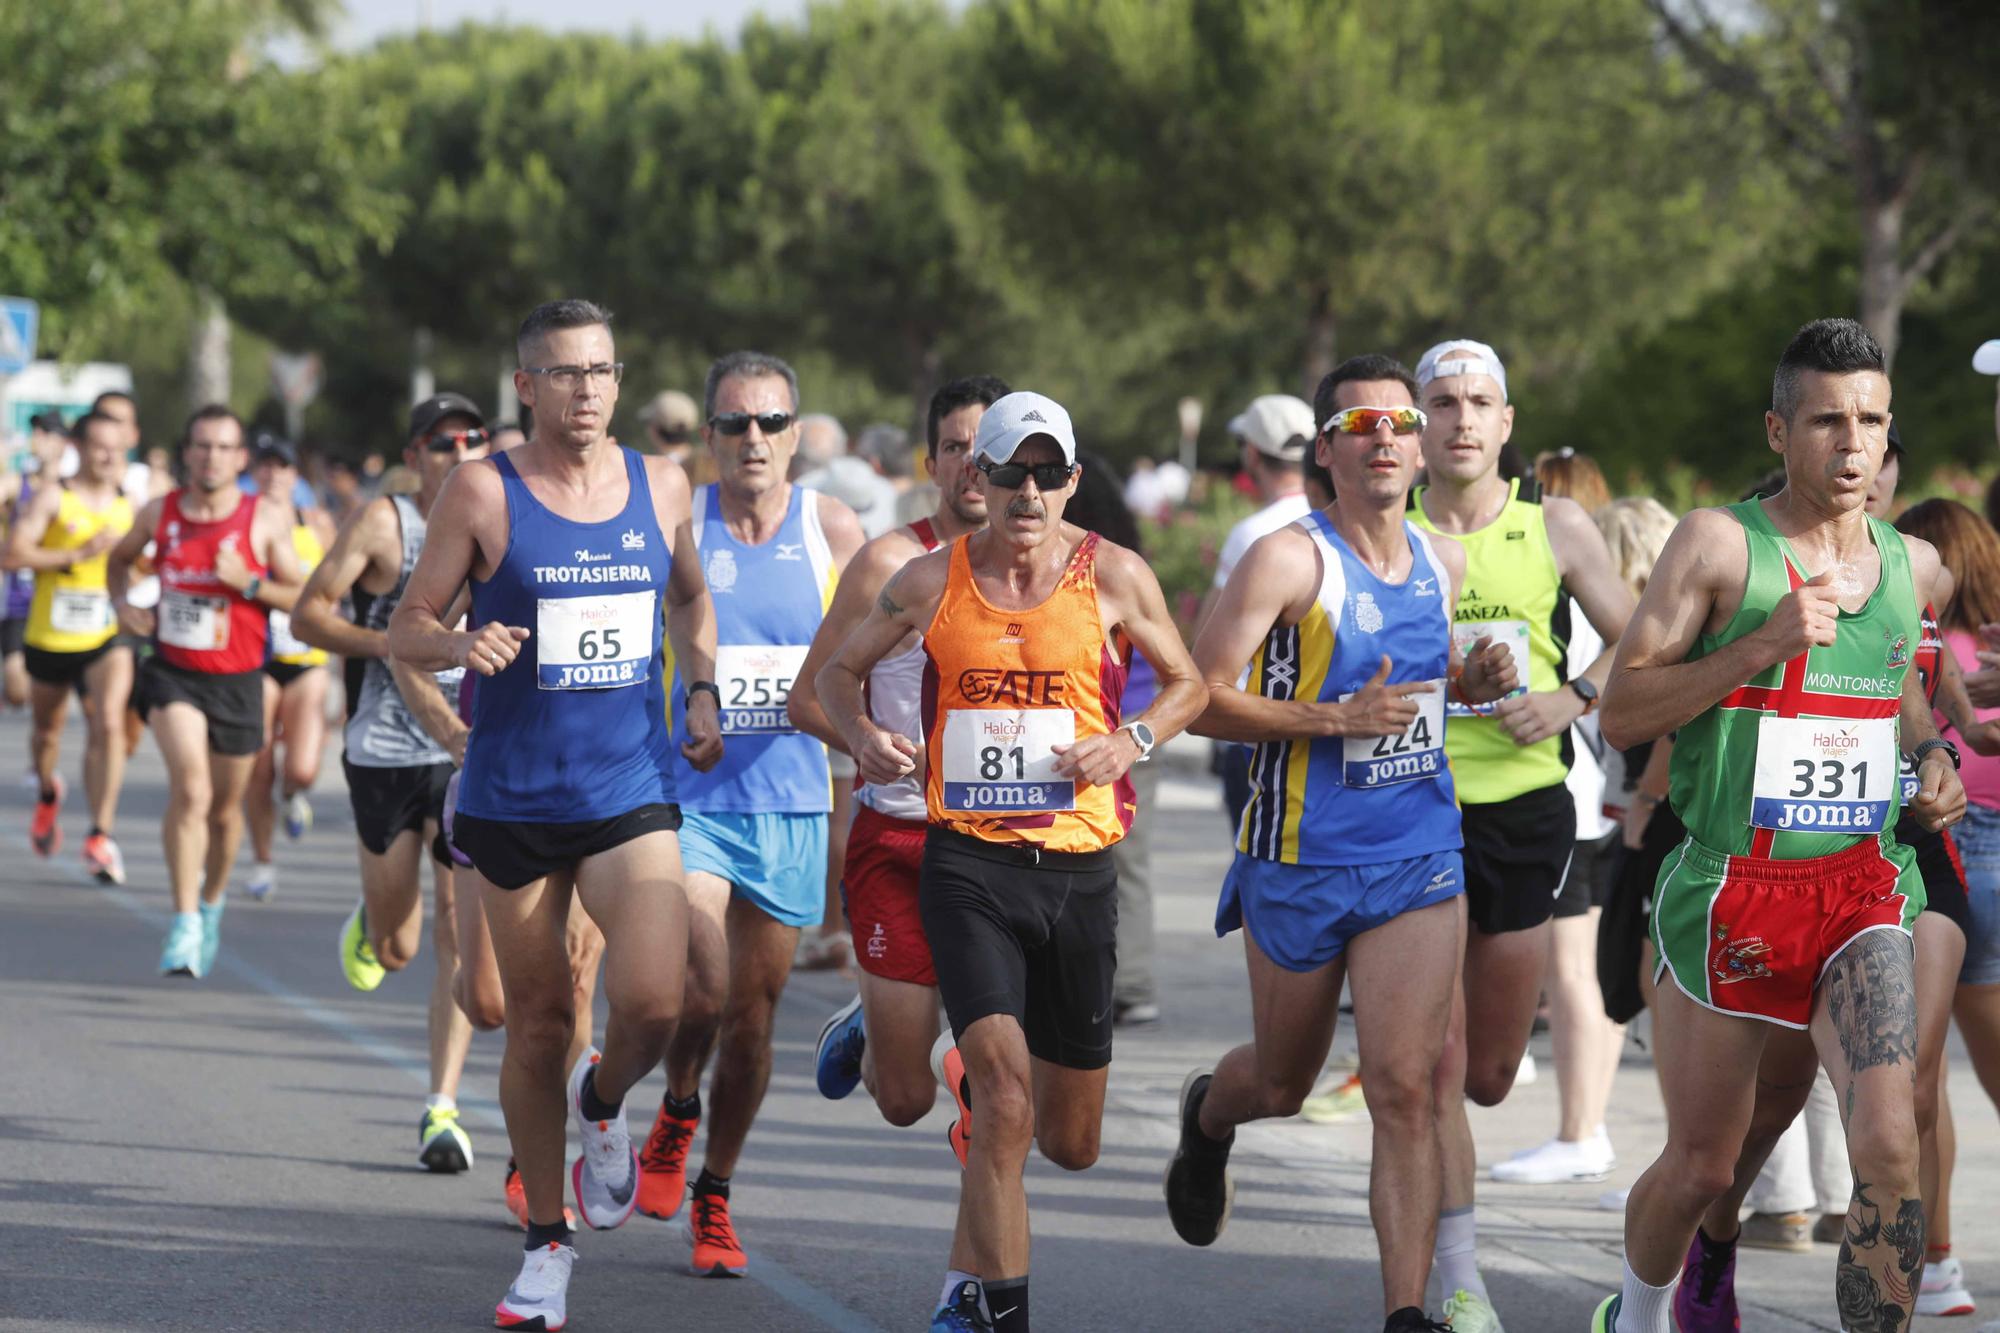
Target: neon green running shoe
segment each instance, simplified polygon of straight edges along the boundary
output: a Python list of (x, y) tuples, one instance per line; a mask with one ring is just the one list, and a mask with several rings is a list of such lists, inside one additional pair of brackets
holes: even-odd
[(1503, 1333), (1502, 1325), (1496, 1312), (1486, 1299), (1460, 1289), (1453, 1292), (1442, 1307), (1442, 1317), (1455, 1333)]
[(453, 1174), (469, 1170), (473, 1164), (474, 1157), (469, 1138), (458, 1125), (458, 1108), (427, 1107), (420, 1123), (420, 1145), (419, 1164), (432, 1173)]
[(1605, 1298), (1594, 1312), (1590, 1329), (1592, 1333), (1616, 1333), (1618, 1316), (1622, 1302), (1622, 1293), (1616, 1293)]
[(377, 958), (367, 937), (364, 903), (359, 903), (343, 925), (340, 941), (340, 962), (345, 977), (354, 988), (366, 992), (378, 988), (387, 972)]
[(1349, 1076), (1326, 1092), (1308, 1097), (1301, 1105), (1300, 1114), (1303, 1119), (1316, 1124), (1334, 1124), (1365, 1113), (1367, 1108), (1360, 1075), (1356, 1073)]

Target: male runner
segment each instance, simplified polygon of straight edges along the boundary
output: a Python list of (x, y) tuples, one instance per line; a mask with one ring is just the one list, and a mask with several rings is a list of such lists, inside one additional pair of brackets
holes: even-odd
[[(1015, 391), (992, 403), (979, 423), (973, 456), (986, 484), (990, 522), (983, 530), (905, 565), (816, 682), (826, 714), (842, 731), (865, 781), (887, 785), (922, 770), (929, 827), (919, 881), (923, 923), (962, 1069), (947, 1080), (962, 1115), (976, 1102), (981, 1124), (969, 1147), (950, 1264), (933, 1333), (1024, 1333), (1029, 1327), (1029, 1228), (1022, 1172), (1031, 1141), (1057, 1166), (1080, 1171), (1096, 1160), (1112, 1035), (1117, 890), (1109, 851), (1133, 816), (1127, 770), (1199, 713), (1206, 696), (1151, 571), (1137, 555), (1061, 521), (1077, 478), (1076, 444), (1067, 411), (1044, 395)], [(863, 681), (915, 631), (925, 652), (923, 740), (888, 731), (867, 715)], [(1117, 702), (1132, 650), (1155, 665), (1161, 692), (1140, 718), (1121, 719)]]
[[(225, 406), (200, 408), (187, 422), (182, 452), (187, 484), (148, 504), (109, 555), (107, 583), (118, 618), (130, 633), (155, 639), (155, 653), (138, 673), (136, 696), (167, 764), (169, 796), (162, 836), (176, 912), (159, 963), (162, 974), (203, 977), (214, 967), (226, 889), (243, 827), (243, 796), (263, 735), (263, 666), (268, 653), (268, 611), (291, 609), (303, 577), (291, 543), (291, 506), (242, 492), (236, 482), (244, 467), (245, 437), (241, 421)], [(163, 594), (156, 610), (135, 606), (127, 598), (133, 567), (151, 540)]]
[[(487, 443), (482, 415), (467, 398), (447, 392), (422, 401), (411, 412), (403, 461), (420, 480), (415, 495), (378, 497), (354, 512), (302, 589), (292, 626), (302, 641), (364, 664), (362, 682), (350, 709), (342, 761), (359, 844), (362, 898), (342, 928), (339, 953), (342, 970), (356, 990), (373, 991), (389, 971), (400, 971), (414, 960), (423, 934), (422, 866), (428, 852), (432, 861), (435, 971), (429, 997), (429, 1093), (419, 1124), (419, 1164), (434, 1172), (462, 1172), (474, 1163), (470, 1140), (458, 1123), (456, 1095), (472, 1027), (454, 996), (462, 956), (451, 863), (437, 852), (445, 789), (463, 750), (465, 729), (453, 710), (463, 669), (414, 676), (407, 697), (391, 667), (385, 630), (423, 549), (427, 520), (446, 479), (462, 460), (484, 456)], [(456, 755), (434, 740), (423, 723), (426, 717), (459, 734)], [(340, 614), (340, 603), (358, 590), (364, 609), (353, 623)], [(492, 970), (490, 948), (481, 950), (488, 973)]]
[(1614, 646), (1632, 609), (1632, 595), (1618, 576), (1598, 529), (1579, 505), (1500, 476), (1500, 455), (1515, 422), (1502, 361), (1486, 344), (1454, 339), (1427, 350), (1417, 366), (1418, 404), (1427, 416), (1422, 445), (1428, 484), (1412, 491), (1411, 518), (1419, 527), (1456, 538), (1467, 561), (1453, 632), (1461, 645), (1489, 635), (1512, 652), (1519, 683), (1514, 694), (1488, 710), (1448, 703), (1446, 745), (1462, 815), (1469, 929), (1460, 991), (1438, 1079), (1445, 1180), (1434, 1260), (1441, 1294), (1466, 1293), (1455, 1333), (1494, 1333), (1500, 1326), (1477, 1270), (1474, 1202), (1476, 1155), (1464, 1101), (1495, 1106), (1508, 1094), (1527, 1047), (1549, 954), (1554, 910), (1574, 844), (1575, 807), (1565, 783), (1571, 760), (1569, 725), (1593, 706), (1611, 664), (1609, 648), (1576, 680), (1564, 682), (1569, 601), (1573, 597), (1606, 644)]
[[(792, 967), (800, 927), (818, 923), (824, 912), (830, 778), (825, 746), (791, 725), (784, 704), (843, 568), (863, 541), (859, 522), (844, 503), (787, 481), (797, 441), (797, 382), (791, 367), (771, 355), (741, 351), (714, 362), (706, 376), (704, 438), (719, 478), (693, 495), (692, 535), (714, 606), (724, 758), (709, 771), (678, 774), (683, 820), (680, 838), (691, 909), (687, 998), (667, 1056), (667, 1091), (642, 1159), (645, 1212), (668, 1219), (681, 1208), (687, 1141), (700, 1117), (699, 1078), (711, 1050), (718, 1051), (711, 1093), (712, 1121), (685, 1228), (692, 1271), (703, 1276), (740, 1276), (748, 1265), (729, 1212), (729, 1183), (770, 1078), (773, 1014)], [(673, 694), (676, 739), (687, 743), (683, 688)]]
[(1704, 1211), (1731, 1186), (1756, 1099), (1758, 1072), (1772, 1026), (1807, 1031), (1841, 1101), (1855, 1183), (1834, 1286), (1846, 1330), (1904, 1329), (1910, 1319), (1925, 1249), (1914, 1097), (1917, 1015), (1910, 929), (1926, 898), (1913, 854), (1890, 833), (1901, 801), (1898, 754), (1911, 754), (1920, 784), (1911, 808), (1933, 830), (1953, 822), (1965, 808), (1953, 747), (1937, 738), (1911, 656), (1921, 636), (1919, 607), (1939, 571), (1935, 549), (1867, 516), (1863, 507), (1883, 457), (1891, 394), (1880, 346), (1853, 320), (1819, 320), (1802, 328), (1780, 358), (1765, 423), (1770, 447), (1784, 458), (1787, 482), (1778, 496), (1688, 514), (1666, 545), (1619, 655), (1603, 719), (1605, 740), (1621, 749), (1677, 730), (1670, 797), (1690, 836), (1662, 871), (1651, 927), (1663, 983), (1656, 990), (1655, 1047), (1668, 1119), (1668, 1143), (1627, 1201), (1624, 1288), (1597, 1309), (1596, 1333), (1668, 1333), (1676, 1278)]
[[(902, 1127), (913, 1123), (929, 1112), (937, 1096), (929, 1055), (939, 1033), (937, 979), (919, 908), (918, 875), (927, 828), (921, 775), (914, 772), (891, 784), (863, 784), (843, 870), (843, 892), (861, 974), (859, 995), (825, 1022), (815, 1055), (816, 1083), (822, 1095), (838, 1100), (864, 1082), (885, 1120)], [(846, 738), (828, 719), (817, 694), (816, 675), (867, 616), (886, 582), (910, 561), (984, 527), (988, 513), (982, 475), (972, 465), (972, 448), (983, 413), (1009, 389), (993, 376), (953, 380), (934, 393), (927, 412), (928, 466), (941, 500), (933, 516), (876, 537), (862, 548), (848, 568), (789, 697), (789, 714), (800, 728), (844, 750)], [(912, 634), (876, 664), (868, 676), (867, 707), (876, 727), (915, 739), (922, 737), (921, 695), (925, 658), (920, 635)], [(960, 1125), (960, 1143), (971, 1126)]]
[[(437, 496), (420, 557), (388, 626), (392, 654), (420, 671), (466, 669), (479, 675), (453, 837), (473, 863), (468, 882), (481, 897), (506, 999), (507, 1035), (500, 1094), (530, 1211), (523, 1268), (495, 1311), (500, 1327), (562, 1328), (575, 1251), (563, 1213), (564, 1114), (575, 1117), (584, 1151), (570, 1174), (582, 1219), (597, 1229), (621, 1225), (636, 1203), (637, 1161), (621, 1104), (629, 1088), (660, 1061), (681, 1008), (688, 929), (666, 708), (662, 624), (693, 684), (688, 761), (704, 769), (721, 757), (712, 672), (714, 620), (690, 533), (687, 481), (678, 466), (621, 449), (608, 435), (621, 375), (605, 310), (584, 300), (539, 305), (520, 326), (515, 390), (534, 418), (531, 441), (505, 453), (458, 467)], [(572, 897), (581, 901), (605, 935), (606, 1042), (564, 1070), (576, 1020), (566, 926)], [(451, 630), (453, 602), (471, 579), (471, 631)]]
[[(0, 517), (5, 517), (9, 533), (28, 505), (38, 487), (59, 484), (61, 462), (70, 445), (70, 433), (59, 413), (50, 410), (31, 418), (29, 438), (30, 465), (27, 470), (0, 475)], [(0, 678), (0, 701), (11, 708), (27, 706), (32, 685), (25, 666), (24, 633), (35, 590), (35, 572), (24, 567), (0, 577)], [(63, 788), (59, 778), (55, 806), (59, 806)]]
[(120, 641), (106, 583), (106, 553), (132, 528), (133, 508), (119, 489), (123, 457), (123, 427), (107, 416), (88, 412), (72, 427), (79, 451), (79, 472), (67, 481), (36, 488), (13, 523), (1, 569), (32, 571), (35, 586), (24, 628), (25, 664), (30, 677), (33, 720), (30, 755), (39, 789), (30, 836), (36, 854), (51, 857), (62, 845), (58, 815), (63, 792), (58, 769), (60, 740), (71, 691), (82, 696), (87, 723), (85, 785), (91, 809), (91, 827), (81, 852), (86, 868), (103, 883), (125, 883), (124, 859), (112, 833), (124, 767), (123, 718), (133, 679), (131, 647)]
[(1478, 705), (1505, 696), (1518, 681), (1506, 646), (1482, 637), (1462, 661), (1451, 628), (1466, 559), (1452, 539), (1426, 536), (1405, 518), (1425, 414), (1415, 408), (1416, 379), (1391, 357), (1354, 357), (1328, 374), (1315, 393), (1316, 453), (1333, 475), (1336, 502), (1256, 541), (1235, 568), (1194, 648), (1212, 700), (1197, 726), (1204, 734), (1255, 744), (1246, 819), (1217, 914), (1217, 935), (1243, 927), (1253, 1000), (1254, 1040), (1188, 1077), (1182, 1088), (1180, 1140), (1165, 1181), (1169, 1215), (1182, 1239), (1207, 1246), (1223, 1231), (1234, 1191), (1225, 1167), (1237, 1124), (1296, 1113), (1321, 1071), (1334, 1034), (1343, 981), (1353, 988), (1364, 1092), (1372, 1118), (1371, 1214), (1380, 1246), (1387, 1330), (1448, 1330), (1462, 1300), (1452, 1292), (1441, 1324), (1422, 1309), (1441, 1194), (1441, 1158), (1432, 1079), (1443, 1049), (1465, 931), (1459, 818), (1444, 750), (1446, 694)]

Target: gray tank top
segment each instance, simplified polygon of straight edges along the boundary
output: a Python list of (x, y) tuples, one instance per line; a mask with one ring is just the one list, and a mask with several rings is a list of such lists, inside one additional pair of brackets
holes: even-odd
[[(353, 766), (368, 768), (407, 768), (450, 762), (450, 756), (434, 742), (406, 706), (386, 659), (367, 659), (358, 698), (351, 709), (345, 733), (346, 758)], [(402, 597), (426, 536), (426, 520), (409, 497), (391, 496), (401, 526), (402, 564), (393, 590), (370, 601), (362, 621), (362, 627), (384, 632)], [(435, 673), (436, 684), (448, 702), (457, 700), (463, 668)]]

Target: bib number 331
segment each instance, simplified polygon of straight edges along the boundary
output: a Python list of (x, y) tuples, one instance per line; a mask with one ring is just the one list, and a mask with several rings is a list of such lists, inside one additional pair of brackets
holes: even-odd
[(1075, 714), (1067, 709), (952, 709), (947, 715), (943, 738), (943, 806), (950, 811), (978, 813), (1009, 813), (1074, 810), (1075, 782), (1055, 775), (1053, 746), (1075, 741)]
[(1752, 825), (1778, 830), (1864, 834), (1881, 832), (1887, 826), (1895, 801), (1898, 776), (1896, 719), (1789, 719), (1766, 716), (1760, 719), (1753, 788)]
[(650, 678), (657, 611), (654, 590), (568, 598), (542, 598), (537, 601), (538, 687), (553, 690), (616, 688), (644, 682)]

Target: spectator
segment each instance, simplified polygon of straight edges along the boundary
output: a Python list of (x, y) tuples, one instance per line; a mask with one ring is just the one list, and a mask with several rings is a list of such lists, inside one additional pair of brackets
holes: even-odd
[(698, 406), (690, 396), (678, 390), (664, 390), (657, 394), (641, 411), (642, 437), (639, 452), (660, 454), (686, 468), (701, 424)]
[[(847, 451), (847, 434), (836, 419), (826, 414), (810, 414), (799, 419), (800, 447), (793, 464), (795, 481), (802, 486), (834, 497), (853, 509), (861, 523), (865, 537), (871, 540), (897, 525), (898, 489), (869, 460)], [(813, 466), (802, 468), (797, 460), (811, 453)], [(865, 443), (869, 433), (864, 430), (862, 438)]]

